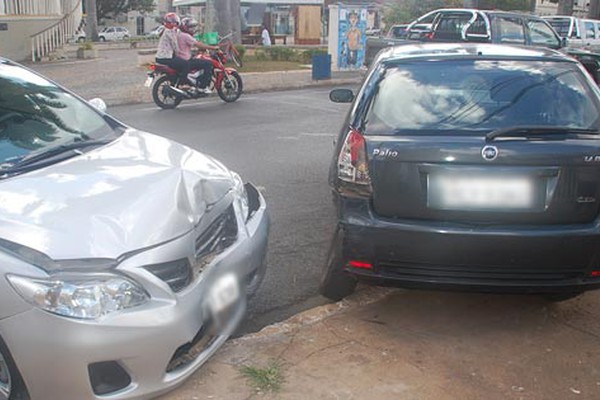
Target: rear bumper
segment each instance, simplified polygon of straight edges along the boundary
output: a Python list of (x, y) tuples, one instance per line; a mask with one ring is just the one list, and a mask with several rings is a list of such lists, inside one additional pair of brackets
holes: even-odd
[[(561, 226), (475, 226), (438, 221), (392, 220), (379, 218), (371, 211), (368, 201), (340, 198), (338, 205), (340, 220), (337, 234), (341, 235), (343, 268), (357, 278), (385, 285), (420, 288), (452, 290), (468, 290), (485, 292), (538, 293), (573, 292), (600, 288), (600, 277), (592, 277), (592, 271), (600, 270), (600, 224)], [(364, 261), (372, 265), (372, 269), (348, 267), (350, 260)]]

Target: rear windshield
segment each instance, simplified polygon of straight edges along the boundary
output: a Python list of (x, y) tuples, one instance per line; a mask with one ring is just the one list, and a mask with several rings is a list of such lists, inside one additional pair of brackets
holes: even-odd
[(384, 71), (366, 113), (364, 134), (389, 135), (406, 133), (410, 131), (486, 131), (519, 125), (543, 125), (591, 129), (598, 129), (599, 106), (596, 92), (592, 91), (581, 70), (574, 63), (560, 62), (475, 60), (449, 60), (445, 61), (423, 61), (396, 65)]
[(571, 21), (570, 19), (562, 19), (555, 18), (551, 19), (547, 19), (547, 21), (556, 31), (560, 37), (568, 37), (569, 30)]

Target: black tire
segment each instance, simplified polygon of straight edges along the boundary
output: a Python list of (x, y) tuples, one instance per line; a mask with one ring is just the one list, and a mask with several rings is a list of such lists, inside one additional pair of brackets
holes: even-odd
[(78, 43), (82, 43), (85, 42), (85, 37), (79, 37), (77, 40)]
[(104, 42), (106, 41), (105, 37), (101, 36), (99, 37), (99, 41)]
[(153, 100), (158, 107), (165, 109), (174, 109), (180, 104), (183, 99), (181, 96), (176, 94), (169, 90), (169, 88), (172, 84), (169, 76), (163, 75), (154, 82), (152, 89), (152, 94)]
[(326, 266), (322, 277), (319, 291), (324, 296), (334, 301), (338, 301), (348, 296), (354, 292), (358, 282), (353, 276), (344, 271), (344, 262), (341, 254), (342, 240), (341, 235), (337, 231), (330, 247)]
[(544, 294), (543, 296), (546, 301), (557, 303), (555, 302), (561, 302), (569, 300), (579, 296), (584, 292), (567, 292), (565, 293), (558, 293)]
[(0, 337), (0, 400), (28, 400), (30, 399), (21, 375), (17, 368), (7, 347)]
[(234, 102), (241, 96), (243, 89), (243, 85), (241, 77), (238, 73), (234, 71), (229, 74), (229, 80), (227, 76), (226, 76), (221, 83), (217, 90), (219, 97), (224, 101), (228, 103)]

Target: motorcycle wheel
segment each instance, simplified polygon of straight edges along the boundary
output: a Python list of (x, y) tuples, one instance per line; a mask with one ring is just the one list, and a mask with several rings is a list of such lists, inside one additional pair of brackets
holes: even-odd
[(181, 102), (183, 98), (172, 91), (170, 87), (172, 83), (169, 76), (163, 75), (155, 81), (152, 90), (152, 94), (153, 100), (158, 107), (165, 109), (173, 109), (177, 107)]
[(234, 102), (241, 96), (243, 88), (242, 80), (240, 76), (237, 72), (233, 71), (224, 78), (217, 90), (219, 97), (224, 101), (229, 103)]

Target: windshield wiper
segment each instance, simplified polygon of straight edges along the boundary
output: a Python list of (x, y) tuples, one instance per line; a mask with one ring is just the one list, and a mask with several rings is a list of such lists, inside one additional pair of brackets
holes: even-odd
[(0, 174), (10, 174), (24, 171), (33, 165), (45, 160), (55, 157), (62, 154), (71, 152), (70, 156), (78, 155), (79, 154), (84, 154), (79, 150), (90, 147), (98, 147), (112, 142), (116, 138), (111, 138), (107, 139), (78, 141), (53, 147), (46, 151), (40, 153), (36, 153), (22, 158), (15, 163), (6, 168), (0, 170)]
[(494, 139), (499, 137), (522, 136), (526, 137), (540, 135), (560, 135), (571, 134), (598, 135), (600, 132), (596, 129), (592, 129), (576, 128), (560, 126), (537, 126), (519, 126), (497, 129), (486, 134), (486, 141), (493, 141)]

